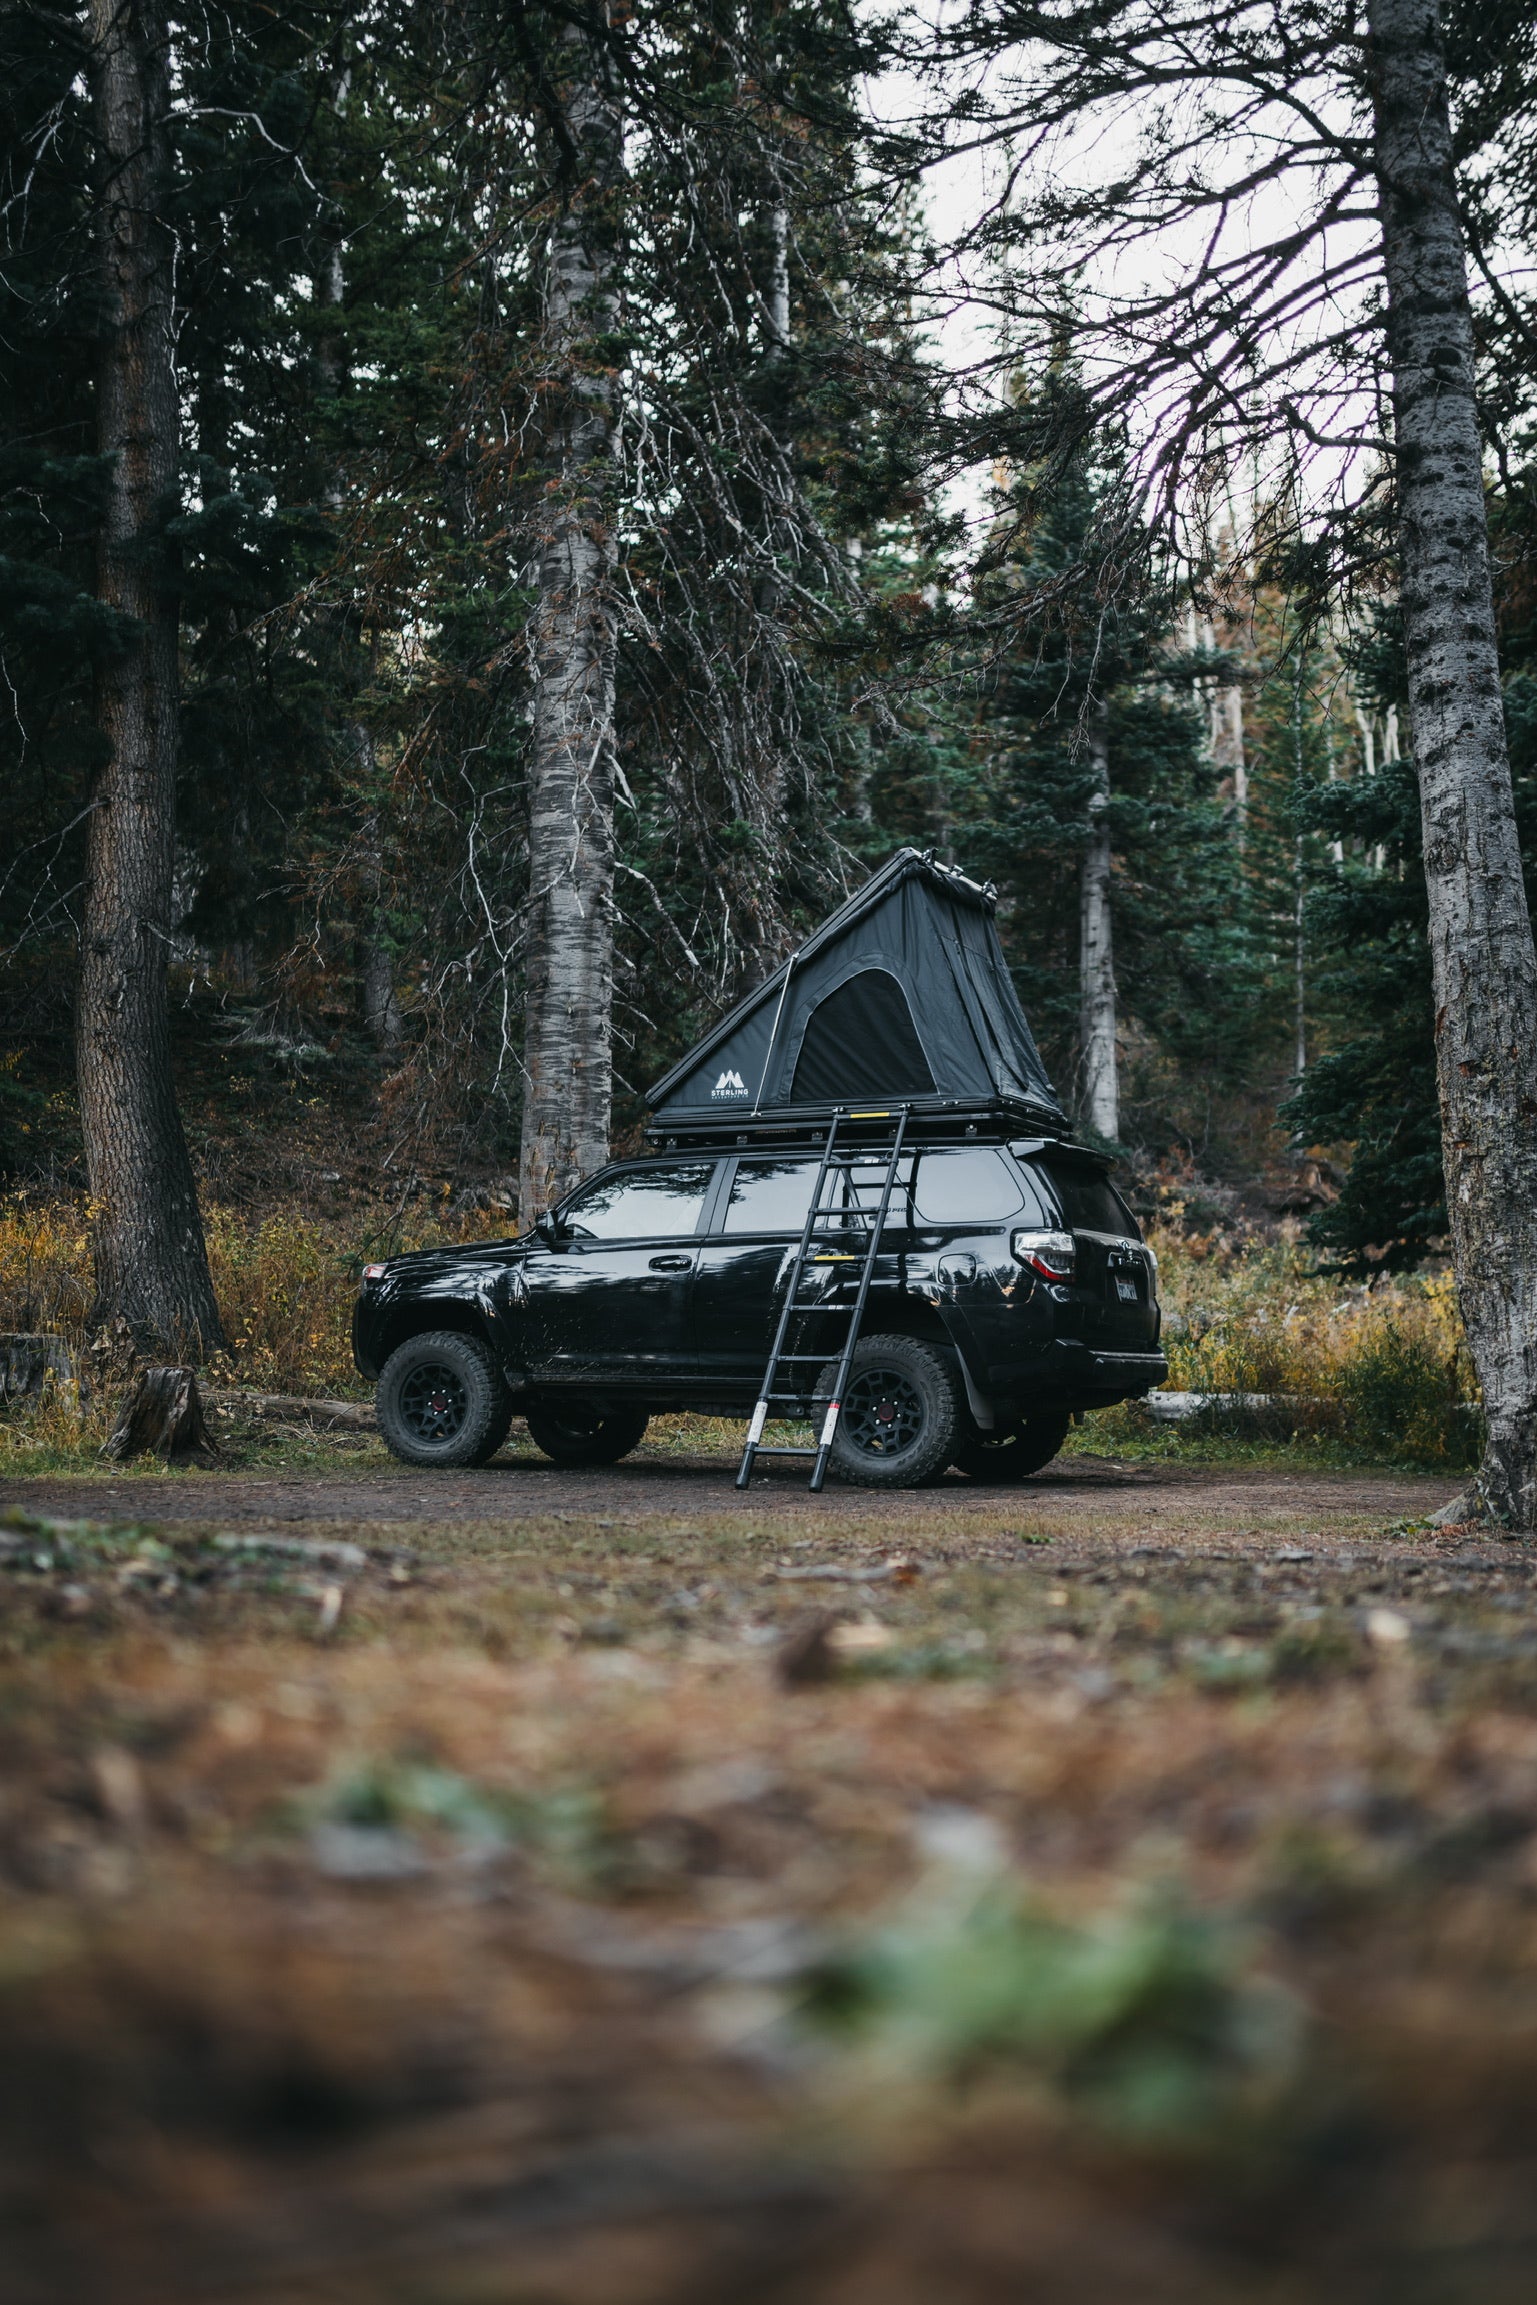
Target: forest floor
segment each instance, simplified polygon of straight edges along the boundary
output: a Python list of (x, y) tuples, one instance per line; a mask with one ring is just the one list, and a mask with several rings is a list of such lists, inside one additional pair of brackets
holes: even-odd
[(1515, 2305), (1537, 2278), (1537, 1553), (1474, 1528), (1426, 1525), (1454, 1481), (1271, 1461), (1185, 1465), (1077, 1455), (1021, 1489), (808, 1495), (791, 1472), (738, 1496), (726, 1450), (655, 1448), (607, 1473), (570, 1475), (520, 1459), (432, 1481), (380, 1464), (5, 1481), (0, 1495), (0, 1799), (0, 2297), (6, 2305), (191, 2305), (737, 2305), (992, 2305), (993, 2300)]

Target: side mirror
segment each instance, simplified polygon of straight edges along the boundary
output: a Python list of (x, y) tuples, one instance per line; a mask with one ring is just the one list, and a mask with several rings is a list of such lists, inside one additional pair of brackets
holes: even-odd
[(536, 1218), (533, 1231), (545, 1245), (551, 1247), (557, 1246), (564, 1237), (564, 1229), (553, 1211), (545, 1211)]

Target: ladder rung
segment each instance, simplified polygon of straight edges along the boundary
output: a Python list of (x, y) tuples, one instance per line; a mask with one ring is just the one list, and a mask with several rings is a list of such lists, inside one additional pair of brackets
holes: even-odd
[(766, 1456), (780, 1457), (785, 1456), (816, 1456), (819, 1452), (819, 1444), (808, 1444), (804, 1446), (782, 1445), (768, 1446), (759, 1443), (754, 1449), (754, 1458)]

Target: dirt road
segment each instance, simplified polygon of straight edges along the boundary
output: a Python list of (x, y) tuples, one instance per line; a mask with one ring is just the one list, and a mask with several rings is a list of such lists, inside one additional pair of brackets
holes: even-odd
[(97, 1476), (0, 1481), (0, 1507), (68, 1517), (240, 1526), (513, 1524), (568, 1517), (633, 1521), (707, 1520), (718, 1527), (832, 1529), (908, 1542), (939, 1533), (956, 1541), (1022, 1525), (1065, 1539), (1116, 1544), (1162, 1533), (1222, 1532), (1238, 1544), (1271, 1542), (1326, 1524), (1348, 1535), (1424, 1518), (1444, 1505), (1456, 1483), (1449, 1477), (1133, 1463), (1088, 1456), (1071, 1457), (1017, 1488), (984, 1488), (952, 1474), (934, 1488), (890, 1494), (835, 1487), (813, 1498), (801, 1472), (777, 1468), (738, 1493), (727, 1457), (646, 1454), (601, 1472), (562, 1471), (541, 1458), (509, 1456), (477, 1472), (425, 1475), (401, 1467), (318, 1474), (183, 1472), (158, 1478)]

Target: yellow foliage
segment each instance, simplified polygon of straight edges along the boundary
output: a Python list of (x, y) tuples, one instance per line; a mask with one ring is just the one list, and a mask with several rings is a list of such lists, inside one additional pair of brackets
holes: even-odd
[[(433, 1216), (405, 1229), (379, 1212), (357, 1212), (343, 1219), (326, 1219), (292, 1208), (254, 1219), (243, 1212), (214, 1207), (205, 1220), (211, 1272), (231, 1349), (215, 1373), (258, 1389), (305, 1394), (359, 1393), (364, 1389), (350, 1358), (350, 1315), (364, 1258), (479, 1235), (487, 1220), (474, 1216), (460, 1226)], [(78, 1204), (36, 1201), (20, 1196), (0, 1205), (0, 1329), (59, 1332), (82, 1348), (93, 1294), (88, 1211)]]
[(1429, 1464), (1464, 1464), (1476, 1458), (1479, 1446), (1478, 1393), (1449, 1272), (1352, 1284), (1316, 1270), (1306, 1252), (1293, 1245), (1234, 1244), (1155, 1232), (1172, 1389), (1285, 1397), (1287, 1429), (1324, 1433), (1367, 1449)]

